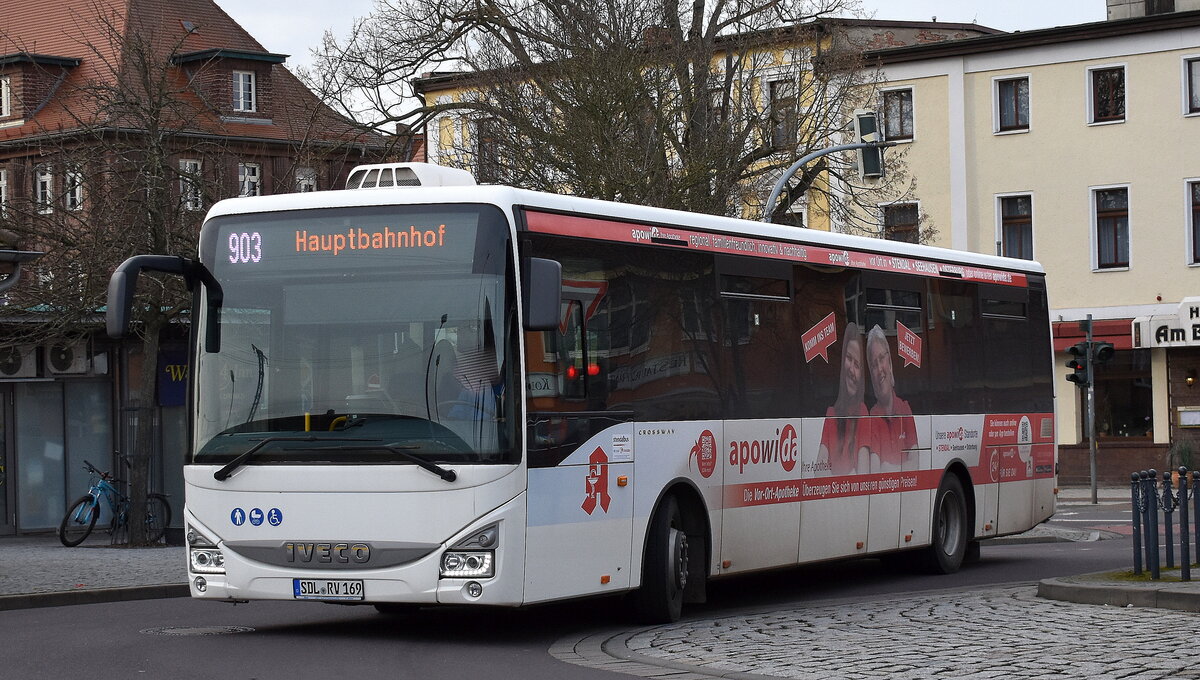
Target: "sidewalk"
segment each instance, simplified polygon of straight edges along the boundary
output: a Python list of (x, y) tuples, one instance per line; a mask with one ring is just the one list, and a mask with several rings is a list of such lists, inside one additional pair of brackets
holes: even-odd
[(64, 547), (54, 534), (14, 537), (0, 537), (0, 611), (23, 608), (187, 596), (185, 548), (178, 546), (135, 548), (110, 546), (108, 533), (99, 532), (75, 548)]
[[(126, 600), (188, 596), (185, 547), (170, 546), (135, 549), (109, 546), (107, 533), (99, 532), (81, 546), (70, 548), (62, 546), (54, 534), (0, 538), (0, 610)], [(1169, 606), (1150, 602), (1196, 602), (1194, 611), (1200, 611), (1200, 580), (1194, 584), (1165, 583), (1142, 586), (1116, 582), (1107, 584), (1083, 575), (1075, 580), (1056, 579), (1043, 596), (1055, 599), (1082, 598), (1073, 601), (1142, 606)], [(1108, 532), (1080, 531), (1042, 524), (1023, 534), (992, 540), (998, 543), (1025, 543), (1067, 541), (1092, 541), (1119, 537)], [(1058, 504), (1065, 506), (1090, 503), (1090, 488), (1062, 488)], [(1129, 502), (1129, 489), (1109, 487), (1098, 489), (1099, 503)]]

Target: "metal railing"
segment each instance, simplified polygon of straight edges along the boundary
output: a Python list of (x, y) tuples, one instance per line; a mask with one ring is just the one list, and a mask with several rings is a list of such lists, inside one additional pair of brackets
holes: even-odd
[[(1165, 569), (1175, 569), (1174, 514), (1178, 511), (1180, 572), (1181, 580), (1190, 582), (1192, 529), (1195, 531), (1195, 544), (1200, 550), (1200, 521), (1191, 522), (1192, 517), (1200, 518), (1200, 494), (1196, 493), (1197, 484), (1200, 480), (1200, 471), (1190, 471), (1181, 466), (1174, 477), (1168, 470), (1160, 474), (1154, 469), (1133, 473), (1131, 477), (1131, 488), (1134, 565), (1134, 575), (1142, 575), (1148, 569), (1152, 580), (1160, 579), (1163, 566), (1159, 557), (1165, 557)], [(1159, 522), (1160, 511), (1162, 516), (1161, 533)], [(1163, 544), (1160, 551), (1160, 532)]]

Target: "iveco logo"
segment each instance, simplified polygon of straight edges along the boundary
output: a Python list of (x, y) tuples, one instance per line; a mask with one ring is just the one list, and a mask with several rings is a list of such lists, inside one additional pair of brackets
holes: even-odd
[(318, 563), (364, 564), (370, 560), (370, 545), (365, 543), (342, 543), (326, 542), (322, 543), (310, 542), (288, 542), (283, 545), (287, 562)]

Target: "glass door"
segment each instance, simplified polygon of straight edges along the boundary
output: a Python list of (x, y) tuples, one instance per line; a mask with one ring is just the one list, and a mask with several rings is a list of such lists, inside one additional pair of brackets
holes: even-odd
[(14, 510), (15, 496), (13, 485), (14, 480), (12, 434), (10, 426), (12, 410), (12, 387), (8, 384), (0, 384), (0, 535), (7, 535), (15, 532), (15, 515)]

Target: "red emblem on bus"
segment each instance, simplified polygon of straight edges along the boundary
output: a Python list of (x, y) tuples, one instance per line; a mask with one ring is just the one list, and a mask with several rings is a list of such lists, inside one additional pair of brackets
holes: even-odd
[(715, 470), (716, 464), (716, 442), (712, 431), (706, 430), (701, 434), (696, 443), (692, 448), (689, 455), (689, 467), (694, 457), (699, 473), (705, 478), (709, 478)]
[(588, 470), (585, 480), (586, 497), (581, 507), (587, 514), (592, 515), (598, 504), (603, 512), (607, 513), (610, 503), (610, 498), (608, 490), (608, 458), (602, 448), (598, 448), (590, 455)]

